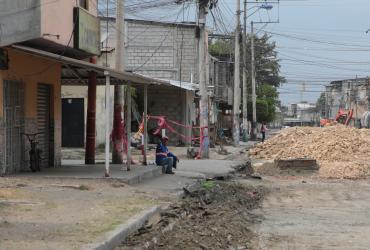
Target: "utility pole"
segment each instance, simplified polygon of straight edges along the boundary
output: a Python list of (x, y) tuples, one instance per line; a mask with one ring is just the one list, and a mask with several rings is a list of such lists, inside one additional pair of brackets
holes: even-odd
[(254, 141), (257, 137), (256, 128), (257, 123), (256, 106), (256, 88), (255, 69), (255, 60), (254, 41), (254, 23), (252, 20), (251, 25), (251, 70), (252, 90), (252, 103), (253, 113), (252, 128), (251, 137)]
[[(279, 23), (279, 21), (275, 21), (271, 22), (271, 21), (266, 22), (262, 21), (258, 22), (253, 22), (252, 20), (251, 25), (251, 70), (250, 75), (251, 73), (252, 87), (252, 102), (253, 114), (252, 125), (251, 138), (252, 140), (256, 140), (257, 136), (257, 127), (256, 129), (257, 124), (256, 103), (257, 96), (256, 95), (256, 82), (255, 61), (255, 50), (254, 41), (255, 35), (254, 28), (254, 24), (262, 24)], [(258, 8), (269, 10), (270, 10), (274, 7), (271, 5), (263, 5)]]
[[(123, 110), (124, 102), (124, 85), (115, 85), (114, 90), (114, 105), (113, 128), (113, 136), (112, 162), (115, 164), (123, 164), (123, 154), (124, 150), (123, 141), (124, 130), (123, 126), (124, 108)], [(124, 58), (123, 60), (124, 52), (124, 0), (117, 0), (116, 9), (116, 33), (115, 68), (120, 71), (124, 71)]]
[(198, 47), (199, 69), (199, 85), (201, 98), (200, 99), (200, 131), (201, 141), (200, 150), (202, 158), (209, 158), (209, 147), (208, 122), (209, 118), (208, 101), (208, 86), (206, 73), (208, 72), (206, 69), (207, 65), (206, 58), (206, 32), (205, 28), (206, 22), (206, 17), (208, 6), (209, 0), (199, 0), (199, 17), (198, 21), (199, 31), (199, 43)]
[(247, 100), (248, 96), (247, 75), (247, 55), (246, 34), (247, 30), (246, 26), (247, 22), (247, 0), (244, 0), (244, 13), (243, 34), (243, 83), (242, 87), (243, 101), (243, 142), (247, 142), (248, 138), (248, 104)]
[(239, 41), (240, 31), (240, 0), (236, 0), (236, 20), (235, 43), (235, 54), (234, 77), (234, 93), (233, 116), (233, 133), (234, 145), (235, 147), (239, 146), (240, 138), (240, 100), (241, 96), (240, 81), (240, 45)]

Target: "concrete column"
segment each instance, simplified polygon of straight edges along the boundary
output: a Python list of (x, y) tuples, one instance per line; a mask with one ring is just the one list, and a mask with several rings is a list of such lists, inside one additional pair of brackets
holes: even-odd
[[(88, 101), (87, 116), (86, 133), (85, 156), (85, 164), (95, 164), (95, 158), (96, 136), (96, 79), (97, 75), (96, 72), (91, 71), (89, 72), (88, 87)], [(96, 64), (96, 56), (89, 59), (91, 63)]]
[(147, 155), (148, 137), (147, 124), (147, 120), (148, 98), (148, 87), (146, 84), (144, 87), (144, 123), (144, 148), (143, 152), (144, 152), (143, 164), (146, 165), (147, 165)]

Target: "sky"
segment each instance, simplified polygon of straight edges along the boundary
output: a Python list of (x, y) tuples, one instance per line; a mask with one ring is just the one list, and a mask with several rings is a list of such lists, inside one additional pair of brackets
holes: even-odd
[[(370, 31), (367, 35), (366, 30), (370, 29), (370, 0), (280, 0), (280, 4), (273, 4), (273, 9), (268, 12), (264, 9), (258, 8), (261, 4), (248, 3), (248, 23), (262, 21), (279, 21), (279, 23), (264, 25), (255, 25), (261, 35), (265, 32), (271, 36), (271, 41), (275, 41), (281, 66), (281, 73), (288, 81), (279, 88), (280, 98), (284, 105), (302, 101), (315, 102), (326, 85), (335, 80), (348, 79), (370, 76)], [(196, 11), (195, 1), (183, 5), (169, 4), (170, 0), (125, 0), (127, 17), (142, 19), (146, 19), (166, 21), (194, 21), (196, 17)], [(208, 28), (218, 33), (231, 33), (235, 26), (236, 0), (218, 0), (218, 5), (208, 16)], [(242, 8), (244, 1), (240, 0)], [(157, 6), (152, 6), (154, 1)], [(251, 25), (247, 25), (248, 31)], [(143, 6), (148, 6), (144, 10)]]

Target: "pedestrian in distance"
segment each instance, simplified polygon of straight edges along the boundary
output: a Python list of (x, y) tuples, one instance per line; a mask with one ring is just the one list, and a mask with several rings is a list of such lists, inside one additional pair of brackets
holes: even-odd
[(263, 143), (265, 141), (267, 128), (266, 125), (266, 124), (264, 121), (261, 126), (262, 141)]
[(178, 157), (177, 157), (172, 153), (168, 151), (167, 145), (169, 138), (166, 136), (160, 138), (160, 142), (157, 144), (156, 151), (156, 162), (157, 166), (161, 166), (162, 168), (162, 173), (167, 174), (174, 174), (173, 169), (172, 171), (173, 168), (177, 169), (177, 164), (179, 161)]

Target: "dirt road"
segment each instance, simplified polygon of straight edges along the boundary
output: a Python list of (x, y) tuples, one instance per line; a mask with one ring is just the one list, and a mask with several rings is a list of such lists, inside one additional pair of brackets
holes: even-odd
[[(247, 189), (236, 189), (231, 192), (223, 191), (223, 195), (212, 205), (203, 206), (201, 201), (197, 200), (174, 205), (169, 214), (161, 218), (160, 222), (145, 229), (131, 239), (119, 249), (259, 249), (278, 250), (297, 249), (301, 250), (310, 249), (344, 249), (369, 249), (370, 243), (370, 182), (366, 180), (330, 180), (306, 177), (288, 176), (265, 177), (261, 180), (251, 179), (238, 179), (237, 182)], [(239, 196), (245, 194), (253, 196), (253, 190), (264, 190), (264, 198), (256, 200), (262, 202), (260, 206), (255, 206), (252, 198), (240, 203)], [(252, 202), (252, 210), (248, 209), (248, 202)], [(177, 222), (174, 218), (180, 218)], [(185, 213), (185, 217), (181, 214)]]
[(135, 235), (126, 240), (117, 250), (150, 249), (161, 249), (165, 250), (180, 249), (241, 249), (250, 249), (253, 235), (249, 228), (256, 218), (248, 212), (253, 208), (258, 207), (263, 198), (265, 191), (263, 188), (246, 186), (233, 183), (219, 182), (203, 182), (201, 187), (195, 191), (189, 192), (184, 199), (173, 204), (161, 214), (161, 217), (150, 222)]
[(159, 196), (153, 197), (152, 193), (139, 192), (133, 188), (116, 181), (92, 180), (37, 178), (39, 179), (15, 178), (0, 178), (0, 250), (12, 249), (49, 250), (81, 249), (83, 245), (94, 242), (106, 233), (135, 215), (151, 206), (165, 203), (166, 197), (162, 200)]
[[(340, 180), (336, 181), (320, 180), (285, 179), (270, 178), (270, 180), (262, 182), (265, 187), (269, 187), (270, 191), (263, 202), (262, 207), (253, 212), (261, 218), (261, 223), (255, 224), (251, 229), (257, 236), (254, 243), (254, 249), (341, 249), (369, 249), (370, 243), (370, 183), (368, 180), (346, 181)], [(250, 180), (242, 182), (251, 184)], [(258, 186), (262, 183), (258, 181)]]

